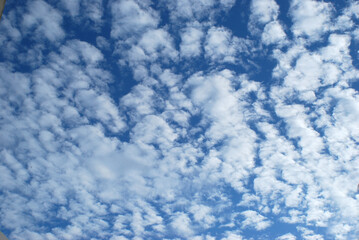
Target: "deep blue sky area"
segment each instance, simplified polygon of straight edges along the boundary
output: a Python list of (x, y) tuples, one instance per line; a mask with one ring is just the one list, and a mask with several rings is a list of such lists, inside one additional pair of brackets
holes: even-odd
[(113, 240), (168, 239), (212, 240), (331, 240), (357, 239), (359, 219), (359, 94), (359, 2), (354, 0), (339, 1), (293, 0), (108, 0), (23, 0), (7, 1), (0, 24), (0, 230), (10, 239), (58, 240), (95, 239)]

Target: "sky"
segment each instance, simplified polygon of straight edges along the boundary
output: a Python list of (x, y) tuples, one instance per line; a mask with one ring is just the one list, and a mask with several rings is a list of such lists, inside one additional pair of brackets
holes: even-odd
[(128, 239), (255, 240), (293, 240), (356, 239), (359, 235), (359, 121), (359, 2), (354, 0), (322, 1), (306, 0), (36, 0), (7, 1), (0, 26), (0, 230), (10, 239), (63, 240), (89, 239), (124, 240)]

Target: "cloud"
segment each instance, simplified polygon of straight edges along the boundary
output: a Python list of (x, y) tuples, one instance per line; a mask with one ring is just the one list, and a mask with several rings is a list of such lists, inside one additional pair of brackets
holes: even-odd
[(204, 34), (203, 34), (202, 30), (194, 27), (187, 27), (181, 35), (181, 39), (182, 41), (180, 47), (180, 52), (181, 56), (188, 58), (191, 57), (195, 57), (200, 55), (202, 51), (201, 50), (202, 46), (201, 41)]
[(281, 44), (285, 43), (286, 35), (281, 25), (278, 21), (272, 21), (266, 25), (262, 34), (262, 39), (263, 43), (268, 45), (271, 44), (277, 44), (281, 45)]
[[(350, 2), (341, 9), (335, 4), (317, 1), (292, 1), (287, 13), (282, 3), (271, 0), (236, 5), (234, 0), (186, 1), (139, 1), (135, 0), (52, 2), (36, 1), (24, 6), (12, 2), (0, 23), (0, 42), (4, 47), (0, 54), (0, 180), (0, 226), (13, 239), (169, 239), (178, 238), (206, 240), (221, 239), (244, 239), (247, 235), (262, 237), (271, 236), (277, 239), (325, 239), (329, 238), (352, 239), (357, 235), (359, 195), (356, 190), (358, 182), (358, 96), (354, 82), (359, 77), (355, 52), (358, 3)], [(227, 21), (241, 13), (249, 32), (234, 29)], [(282, 225), (291, 228), (293, 232), (285, 234), (277, 229)]]
[(291, 2), (290, 11), (293, 21), (292, 31), (296, 37), (304, 37), (311, 41), (315, 41), (320, 39), (322, 35), (328, 31), (330, 27), (330, 20), (332, 13), (332, 7), (330, 3), (313, 1), (314, 0), (309, 0), (301, 1), (295, 0)]
[(66, 16), (70, 16), (73, 23), (77, 25), (81, 25), (89, 31), (94, 30), (98, 32), (100, 31), (100, 27), (103, 22), (104, 10), (103, 1), (99, 0), (81, 1), (82, 0), (68, 1), (63, 0), (59, 2), (59, 6), (63, 8), (66, 12)]
[(193, 233), (193, 231), (190, 226), (191, 222), (190, 218), (184, 213), (178, 212), (180, 213), (175, 214), (171, 222), (171, 225), (172, 227), (180, 236), (187, 237), (191, 236)]
[(142, 5), (130, 0), (120, 1), (114, 1), (111, 5), (111, 10), (113, 17), (111, 31), (111, 37), (116, 39), (121, 38), (125, 39), (133, 35), (141, 34), (142, 33), (149, 29), (154, 28), (158, 25), (159, 18), (155, 11), (151, 10), (144, 2)]
[(289, 233), (284, 235), (283, 235), (275, 239), (278, 240), (296, 240), (296, 238), (293, 234)]
[(319, 234), (314, 234), (314, 232), (313, 231), (302, 227), (298, 227), (298, 230), (302, 232), (302, 235), (303, 239), (308, 240), (321, 240), (325, 238)]
[(256, 212), (251, 210), (248, 210), (241, 213), (244, 217), (245, 218), (241, 225), (244, 228), (248, 227), (252, 227), (256, 229), (257, 230), (263, 230), (267, 228), (272, 224), (271, 221), (266, 220), (266, 218), (260, 214)]
[(173, 132), (173, 129), (161, 118), (157, 116), (153, 115), (147, 115), (143, 120), (143, 122), (138, 123), (134, 128), (132, 137), (133, 141), (138, 142), (136, 141), (142, 142), (148, 144), (157, 144), (161, 147), (163, 145), (167, 146), (172, 144), (177, 137), (177, 134)]
[(252, 21), (257, 21), (261, 24), (265, 24), (274, 20), (276, 20), (279, 13), (279, 7), (275, 1), (273, 0), (254, 0), (252, 1), (251, 2), (251, 15)]
[(204, 49), (205, 49), (205, 56), (214, 62), (227, 62), (234, 63), (236, 59), (236, 55), (237, 51), (236, 47), (238, 44), (238, 39), (235, 37), (233, 37), (231, 32), (223, 28), (212, 27), (208, 32), (206, 38)]
[(205, 228), (209, 228), (215, 221), (215, 217), (212, 215), (211, 216), (211, 211), (212, 209), (210, 207), (202, 205), (193, 205), (190, 209), (190, 211), (193, 215), (194, 220), (198, 222)]
[(165, 30), (161, 29), (157, 29), (155, 30), (150, 30), (143, 34), (141, 39), (140, 40), (138, 45), (145, 51), (145, 53), (149, 55), (149, 59), (155, 60), (159, 57), (163, 57), (166, 59), (175, 59), (177, 56), (178, 52), (174, 49), (171, 37)]
[(75, 101), (78, 101), (79, 105), (84, 108), (84, 114), (93, 119), (98, 119), (113, 132), (117, 132), (121, 130), (125, 127), (125, 124), (121, 118), (119, 112), (117, 108), (108, 96), (99, 94), (92, 90), (79, 90), (76, 95)]
[(88, 1), (84, 1), (82, 5), (83, 11), (84, 12), (86, 17), (92, 21), (89, 25), (94, 24), (96, 25), (100, 23), (103, 17), (103, 1), (101, 0), (92, 0)]
[(234, 240), (236, 239), (241, 240), (243, 239), (241, 235), (234, 233), (229, 232), (225, 238), (221, 238), (224, 240)]
[(211, 21), (222, 11), (226, 12), (235, 4), (235, 0), (200, 0), (198, 1), (194, 0), (174, 1), (176, 2), (166, 0), (165, 2), (170, 12), (170, 18), (173, 24), (179, 25), (188, 21)]
[(39, 36), (44, 36), (51, 42), (55, 42), (60, 40), (65, 37), (65, 33), (62, 27), (62, 17), (61, 13), (48, 4), (41, 0), (37, 0), (33, 2), (28, 2), (27, 11), (24, 15), (22, 19), (22, 27), (25, 33), (29, 36), (30, 32), (32, 33), (31, 38), (39, 38)]
[(81, 0), (77, 0), (71, 1), (62, 0), (61, 2), (64, 6), (70, 13), (71, 16), (74, 17), (78, 15), (79, 13)]
[(1, 33), (0, 40), (1, 45), (4, 46), (0, 56), (4, 57), (8, 59), (14, 59), (18, 51), (18, 47), (20, 42), (22, 38), (22, 34), (20, 30), (16, 25), (14, 20), (16, 15), (15, 16), (14, 11), (10, 11), (8, 15), (9, 16), (3, 17), (1, 18), (1, 22), (0, 29)]
[(102, 36), (98, 36), (96, 39), (96, 44), (98, 47), (98, 48), (106, 50), (109, 50), (110, 48), (110, 44), (108, 40), (104, 37)]

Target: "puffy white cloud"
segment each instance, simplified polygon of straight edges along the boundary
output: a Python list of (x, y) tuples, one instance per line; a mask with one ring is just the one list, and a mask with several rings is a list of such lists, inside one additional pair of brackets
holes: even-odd
[(276, 0), (252, 0), (251, 3), (251, 15), (252, 21), (257, 21), (261, 24), (265, 24), (274, 20), (276, 20), (279, 13), (279, 7), (275, 1)]
[(256, 135), (246, 124), (243, 120), (243, 112), (239, 111), (239, 106), (247, 103), (239, 101), (239, 93), (234, 91), (231, 81), (235, 78), (230, 71), (226, 70), (218, 73), (213, 73), (205, 77), (200, 73), (194, 75), (188, 80), (187, 84), (191, 89), (191, 97), (194, 104), (202, 110), (206, 120), (212, 123), (205, 134), (208, 139), (208, 146), (212, 147), (219, 141), (223, 141), (218, 153), (223, 162), (221, 169), (221, 174), (233, 187), (239, 191), (243, 188), (242, 183), (248, 175), (248, 169), (252, 168), (254, 164), (253, 160)]
[(285, 77), (284, 84), (291, 88), (293, 88), (296, 90), (303, 91), (314, 90), (320, 86), (320, 77), (322, 73), (321, 64), (321, 59), (319, 55), (314, 55), (302, 54), (296, 62), (296, 65), (294, 69), (288, 73), (289, 74)]
[(174, 215), (172, 220), (171, 222), (171, 226), (175, 231), (178, 234), (183, 237), (188, 237), (192, 235), (193, 234), (193, 230), (191, 228), (191, 222), (190, 218), (186, 214), (182, 212), (179, 212)]
[(248, 210), (241, 213), (245, 218), (243, 222), (241, 222), (241, 226), (244, 228), (248, 227), (252, 227), (256, 229), (257, 230), (263, 230), (267, 228), (272, 224), (271, 221), (267, 220), (267, 218), (256, 212), (251, 210)]
[(128, 107), (131, 109), (136, 109), (133, 112), (134, 117), (138, 115), (142, 115), (149, 114), (154, 112), (154, 103), (155, 103), (154, 99), (155, 95), (154, 91), (150, 88), (146, 86), (142, 85), (136, 85), (130, 93), (124, 96), (121, 100), (123, 106)]
[(262, 34), (262, 39), (263, 43), (268, 45), (271, 44), (276, 44), (280, 45), (284, 43), (285, 43), (286, 35), (281, 25), (278, 21), (272, 21), (266, 25)]
[(315, 234), (313, 231), (303, 227), (297, 227), (298, 230), (302, 232), (302, 238), (306, 240), (322, 240), (324, 239), (322, 235), (318, 234)]
[(18, 45), (20, 42), (22, 38), (22, 34), (20, 29), (16, 26), (16, 15), (13, 13), (16, 11), (10, 11), (7, 17), (2, 17), (1, 22), (3, 23), (0, 25), (0, 29), (1, 33), (0, 40), (1, 45), (4, 46), (0, 56), (5, 57), (9, 59), (14, 59), (19, 49), (18, 50)]
[(227, 62), (234, 63), (236, 59), (238, 40), (236, 37), (233, 37), (231, 32), (224, 28), (220, 28), (212, 27), (207, 34), (204, 48), (206, 57), (210, 59), (215, 62)]
[(132, 139), (135, 142), (139, 141), (148, 144), (157, 144), (161, 146), (163, 145), (165, 146), (172, 145), (174, 140), (177, 138), (177, 134), (173, 132), (173, 129), (161, 118), (157, 116), (153, 115), (149, 115), (144, 117), (143, 121), (138, 123), (133, 129), (132, 134), (133, 132)]
[(329, 38), (329, 45), (321, 50), (321, 55), (324, 60), (336, 63), (345, 63), (344, 58), (347, 57), (349, 50), (348, 48), (350, 44), (350, 37), (346, 35), (331, 34)]
[(157, 29), (153, 30), (150, 30), (143, 34), (140, 40), (138, 45), (149, 55), (149, 57), (152, 61), (157, 59), (159, 57), (163, 57), (167, 59), (172, 59), (176, 58), (178, 53), (177, 52), (173, 46), (172, 39), (168, 32), (163, 29)]
[(143, 2), (143, 4), (140, 4), (135, 1), (131, 0), (120, 0), (118, 1), (113, 1), (111, 5), (111, 10), (113, 17), (111, 32), (111, 37), (116, 38), (127, 38), (132, 35), (137, 35), (142, 33), (149, 29), (154, 28), (158, 25), (159, 19), (157, 13), (154, 11)]
[(92, 21), (88, 24), (89, 28), (91, 25), (96, 25), (100, 24), (103, 17), (103, 0), (91, 0), (89, 1), (84, 1), (81, 7), (82, 7), (84, 15), (88, 19)]
[(214, 19), (221, 11), (227, 11), (235, 4), (235, 0), (193, 0), (173, 1), (165, 0), (166, 5), (170, 12), (170, 18), (174, 25), (180, 25), (188, 21), (210, 21)]
[(108, 96), (99, 94), (92, 90), (79, 90), (75, 97), (75, 101), (78, 101), (79, 105), (83, 107), (84, 112), (83, 113), (91, 119), (97, 119), (104, 123), (104, 125), (114, 132), (117, 132), (121, 130), (125, 127), (125, 124), (119, 115), (118, 109), (111, 100)]
[(71, 16), (74, 17), (78, 15), (79, 13), (81, 0), (77, 0), (71, 1), (61, 0), (61, 2), (64, 6), (70, 13)]
[(293, 21), (292, 30), (295, 36), (300, 37), (304, 37), (311, 41), (319, 40), (321, 36), (329, 30), (331, 25), (330, 20), (332, 12), (332, 7), (330, 3), (311, 0), (305, 0), (303, 1), (295, 0), (291, 2), (290, 11)]
[(203, 37), (203, 31), (199, 28), (191, 27), (189, 27), (185, 29), (181, 35), (181, 39), (182, 41), (180, 47), (180, 55), (186, 58), (199, 56), (201, 54), (202, 50), (202, 46), (201, 42)]
[(281, 236), (275, 239), (278, 240), (296, 240), (296, 238), (293, 234), (289, 233), (286, 234)]
[(212, 214), (211, 216), (211, 211), (212, 209), (210, 207), (202, 205), (194, 205), (189, 209), (193, 216), (194, 220), (198, 222), (205, 228), (209, 228), (215, 221), (215, 218)]
[[(291, 1), (288, 18), (292, 18), (293, 26), (279, 15), (279, 5), (273, 0), (252, 2), (249, 10), (249, 32), (247, 38), (239, 38), (226, 22), (226, 12), (235, 4), (234, 0), (184, 1), (117, 0), (108, 2), (99, 0), (52, 3), (38, 0), (26, 8), (9, 2), (9, 10), (0, 22), (0, 43), (4, 45), (0, 66), (0, 189), (0, 225), (15, 239), (161, 239), (184, 238), (208, 240), (219, 239), (242, 239), (248, 234), (258, 230), (263, 237), (278, 223), (299, 226), (296, 231), (280, 236), (275, 239), (294, 239), (301, 234), (303, 239), (325, 239), (334, 236), (339, 239), (352, 239), (357, 235), (359, 195), (356, 190), (359, 179), (358, 126), (358, 95), (352, 84), (359, 76), (351, 47), (355, 45), (355, 26), (359, 12), (358, 3), (352, 2), (341, 11), (332, 11), (335, 5), (318, 1)], [(264, 59), (277, 60), (275, 68)], [(111, 8), (111, 13), (103, 12), (104, 8)], [(318, 227), (327, 231), (316, 232)], [(81, 27), (81, 33), (73, 32)]]
[(109, 50), (110, 46), (110, 44), (108, 40), (104, 37), (102, 36), (98, 36), (96, 39), (96, 44), (98, 47), (98, 48), (106, 50)]
[(41, 0), (35, 0), (37, 1), (28, 2), (27, 11), (24, 15), (22, 21), (22, 27), (25, 31), (25, 33), (29, 36), (31, 31), (31, 38), (39, 38), (39, 36), (44, 36), (50, 41), (55, 42), (60, 40), (65, 37), (65, 33), (62, 27), (62, 22), (63, 18), (61, 13), (45, 2)]
[(238, 240), (236, 239), (241, 240), (244, 238), (242, 236), (237, 233), (227, 232), (226, 236), (227, 235), (224, 239), (223, 237), (222, 240)]

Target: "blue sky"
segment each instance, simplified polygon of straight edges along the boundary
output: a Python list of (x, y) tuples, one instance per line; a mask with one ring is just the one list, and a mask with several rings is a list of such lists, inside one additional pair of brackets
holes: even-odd
[(107, 239), (112, 240), (139, 239), (244, 240), (355, 239), (359, 234), (359, 194), (356, 189), (359, 182), (359, 60), (359, 3), (353, 0), (337, 1), (289, 0), (72, 0), (7, 1), (0, 25), (0, 230), (11, 239)]

